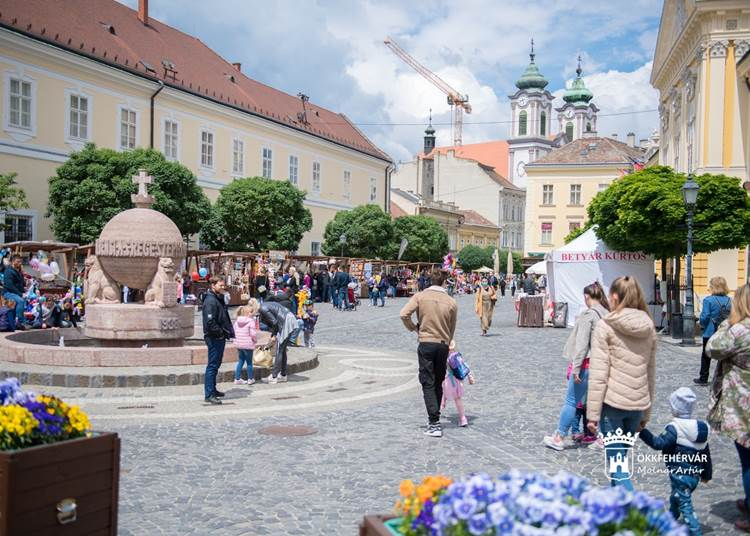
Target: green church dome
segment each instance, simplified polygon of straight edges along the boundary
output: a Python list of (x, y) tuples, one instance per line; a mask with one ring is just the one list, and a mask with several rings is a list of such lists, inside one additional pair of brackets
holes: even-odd
[(563, 96), (563, 100), (568, 103), (575, 103), (579, 102), (588, 103), (593, 97), (593, 93), (585, 85), (584, 81), (581, 76), (582, 72), (580, 55), (578, 61), (578, 66), (576, 71), (577, 76), (570, 88), (567, 88)]
[(515, 84), (518, 89), (532, 89), (530, 88), (544, 89), (549, 83), (540, 72), (534, 61), (535, 57), (533, 46), (533, 38), (531, 44), (530, 63), (523, 74)]

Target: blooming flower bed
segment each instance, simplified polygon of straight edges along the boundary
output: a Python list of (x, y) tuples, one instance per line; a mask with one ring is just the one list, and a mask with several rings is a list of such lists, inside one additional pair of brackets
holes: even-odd
[(88, 436), (90, 429), (90, 424), (87, 416), (79, 407), (70, 405), (53, 396), (39, 395), (22, 390), (20, 383), (15, 377), (0, 381), (0, 450), (15, 450), (42, 444), (46, 444)]
[(665, 508), (664, 502), (643, 492), (628, 492), (621, 487), (603, 488), (594, 486), (584, 479), (563, 471), (552, 477), (536, 473), (512, 471), (495, 478), (479, 474), (457, 482), (440, 476), (426, 477), (419, 486), (408, 480), (400, 484), (401, 498), (396, 506), (396, 512), (401, 518), (398, 527), (399, 533), (408, 536), (435, 535), (457, 536), (512, 535), (548, 535), (649, 536), (664, 535), (675, 536), (688, 534), (686, 527), (677, 522)]

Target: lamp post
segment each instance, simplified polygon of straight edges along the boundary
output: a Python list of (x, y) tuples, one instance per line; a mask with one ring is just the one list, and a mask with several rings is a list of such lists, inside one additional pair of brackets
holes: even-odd
[(342, 234), (339, 239), (339, 242), (341, 246), (341, 257), (345, 256), (344, 255), (344, 248), (347, 239), (346, 234)]
[(695, 319), (693, 295), (692, 265), (693, 249), (693, 220), (694, 210), (696, 205), (698, 193), (700, 187), (698, 183), (694, 181), (692, 174), (689, 174), (687, 179), (681, 188), (687, 212), (687, 243), (686, 266), (686, 297), (683, 321), (683, 329), (682, 346), (695, 346)]

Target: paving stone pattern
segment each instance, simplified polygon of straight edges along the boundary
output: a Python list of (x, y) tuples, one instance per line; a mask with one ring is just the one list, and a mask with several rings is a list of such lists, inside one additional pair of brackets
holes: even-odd
[[(458, 345), (477, 377), (477, 385), (468, 386), (465, 402), (471, 425), (465, 429), (457, 428), (455, 409), (450, 406), (445, 413), (445, 436), (438, 440), (421, 435), (427, 421), (419, 389), (408, 372), (387, 370), (405, 356), (415, 357), (416, 338), (403, 329), (397, 314), (404, 300), (389, 301), (385, 308), (362, 307), (356, 312), (338, 312), (322, 305), (316, 338), (319, 346), (340, 350), (320, 354), (321, 366), (298, 377), (298, 386), (332, 377), (344, 364), (346, 348), (364, 349), (382, 357), (382, 374), (376, 370), (336, 387), (327, 384), (309, 395), (318, 398), (324, 390), (330, 402), (295, 410), (294, 401), (275, 400), (269, 396), (248, 397), (235, 415), (209, 414), (214, 408), (203, 408), (198, 392), (193, 400), (178, 402), (182, 412), (200, 411), (195, 418), (109, 420), (105, 413), (93, 416), (97, 427), (117, 431), (123, 436), (120, 514), (120, 535), (220, 535), (355, 534), (363, 513), (389, 512), (397, 498), (399, 480), (438, 473), (456, 476), (478, 471), (494, 474), (515, 468), (555, 472), (564, 468), (605, 485), (602, 450), (572, 448), (558, 454), (541, 446), (542, 435), (553, 432), (565, 392), (565, 363), (559, 354), (569, 330), (516, 328), (514, 307), (508, 298), (500, 301), (489, 337), (482, 339), (471, 296), (459, 298), (460, 312)], [(740, 496), (739, 460), (731, 442), (714, 435), (711, 445), (714, 461), (714, 482), (699, 486), (694, 499), (705, 533), (730, 534), (735, 516), (733, 501)], [(657, 378), (658, 397), (651, 429), (660, 430), (670, 419), (667, 398), (672, 389), (691, 383), (700, 362), (696, 352), (661, 343), (658, 353)], [(314, 426), (317, 434), (299, 437), (277, 437), (257, 433), (266, 426)], [(666, 498), (669, 479), (661, 473), (639, 477), (637, 487)], [(395, 394), (366, 399), (356, 395), (374, 387), (383, 388), (390, 385)], [(145, 397), (174, 388), (122, 391), (118, 396)], [(707, 391), (698, 388), (698, 415), (705, 416)], [(352, 359), (349, 364), (366, 372), (379, 362)], [(263, 404), (265, 414), (241, 413), (258, 407)], [(79, 389), (76, 396), (103, 396)], [(641, 442), (636, 452), (649, 452)]]

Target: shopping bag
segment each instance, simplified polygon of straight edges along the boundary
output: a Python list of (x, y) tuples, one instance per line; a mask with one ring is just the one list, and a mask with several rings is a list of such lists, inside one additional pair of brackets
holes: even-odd
[(270, 347), (259, 347), (255, 349), (253, 356), (253, 365), (256, 367), (267, 368), (271, 368), (273, 361), (273, 356), (269, 348)]

